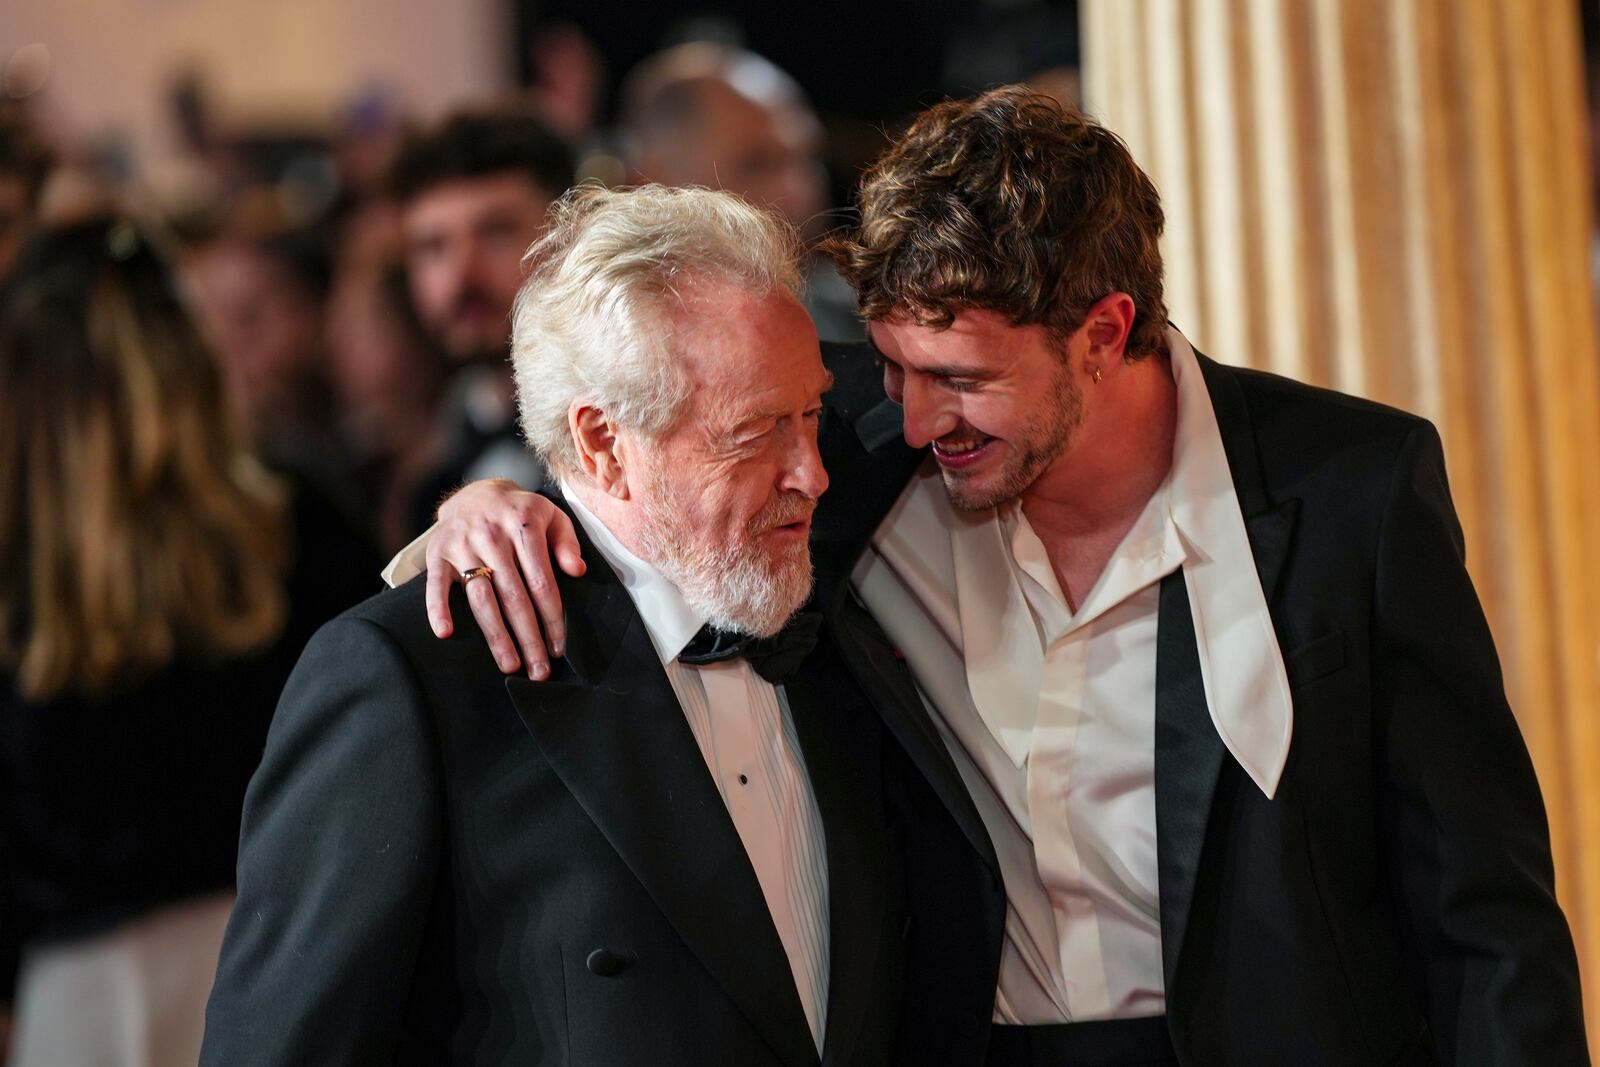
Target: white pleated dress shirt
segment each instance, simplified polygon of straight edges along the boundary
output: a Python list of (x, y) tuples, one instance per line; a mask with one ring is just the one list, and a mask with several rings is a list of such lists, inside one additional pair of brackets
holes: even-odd
[(830, 956), (828, 878), (824, 828), (802, 757), (784, 690), (766, 681), (741, 657), (701, 666), (682, 665), (676, 658), (706, 622), (692, 611), (678, 590), (654, 568), (624, 547), (565, 484), (566, 499), (597, 550), (618, 575), (638, 610), (755, 872), (792, 971), (793, 979), (820, 1055), (825, 1031)]
[(1174, 464), (1075, 613), (1069, 609), (1040, 540), (1016, 503), (982, 512), (960, 512), (950, 504), (934, 460), (926, 462), (880, 527), (851, 577), (863, 600), (905, 658), (993, 841), (1006, 885), (1008, 908), (994, 1017), (997, 1022), (1037, 1024), (1157, 1015), (1165, 1010), (1160, 938), (1154, 767), (1155, 670), (1160, 581), (1181, 567), (1187, 584), (1208, 707), (1224, 743), (1269, 797), (1286, 758), (1292, 722), (1287, 682), (1212, 409), (1197, 361), (1182, 335), (1169, 331), (1173, 372), (1179, 389)]

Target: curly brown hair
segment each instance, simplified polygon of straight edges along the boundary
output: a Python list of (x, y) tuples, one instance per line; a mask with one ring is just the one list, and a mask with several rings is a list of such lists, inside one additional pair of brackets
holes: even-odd
[(1137, 313), (1125, 350), (1129, 359), (1164, 350), (1166, 317), (1159, 238), (1165, 222), (1157, 191), (1117, 135), (1051, 97), (1012, 85), (969, 99), (943, 102), (923, 112), (862, 178), (859, 229), (826, 242), (824, 248), (857, 291), (862, 314), (871, 321), (904, 312), (920, 324), (944, 329), (963, 309), (984, 309), (1007, 315), (1015, 325), (1043, 325), (1062, 340), (1078, 328), (1095, 302), (1115, 291), (1129, 294)]

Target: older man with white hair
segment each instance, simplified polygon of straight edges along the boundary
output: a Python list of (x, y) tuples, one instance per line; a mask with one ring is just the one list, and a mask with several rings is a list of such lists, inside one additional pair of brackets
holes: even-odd
[(810, 516), (827, 483), (816, 446), (821, 397), (828, 384), (815, 333), (797, 299), (796, 240), (783, 223), (723, 192), (651, 188), (630, 192), (582, 189), (558, 203), (515, 311), (513, 349), (525, 435), (555, 472), (595, 574), (566, 586), (565, 656), (545, 683), (503, 678), (477, 632), (440, 643), (426, 628), (421, 580), (372, 598), (320, 631), (289, 681), (246, 804), (236, 903), (208, 1013), (204, 1064), (483, 1063), (774, 1065), (884, 1063), (889, 1057), (899, 1009), (903, 919), (889, 810), (895, 782), (917, 780), (809, 615), (796, 615), (811, 591)]

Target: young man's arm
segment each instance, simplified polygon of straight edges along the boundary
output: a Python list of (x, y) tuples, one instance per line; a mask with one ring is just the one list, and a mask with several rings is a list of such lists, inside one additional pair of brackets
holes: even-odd
[(1409, 957), (1442, 1063), (1562, 1064), (1587, 1062), (1575, 948), (1555, 895), (1547, 820), (1531, 761), (1505, 696), (1491, 635), (1466, 571), (1461, 533), (1451, 504), (1438, 435), (1425, 424), (1413, 431), (1401, 450), (1379, 538), (1373, 643), (1376, 752), (1380, 788), (1378, 821)]

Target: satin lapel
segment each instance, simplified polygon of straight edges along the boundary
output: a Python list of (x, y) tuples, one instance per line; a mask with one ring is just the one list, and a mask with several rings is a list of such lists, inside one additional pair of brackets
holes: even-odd
[[(1227, 751), (1210, 718), (1206, 703), (1186, 585), (1181, 570), (1163, 581), (1160, 594), (1156, 682), (1156, 796), (1161, 923), (1164, 975), (1170, 996), (1187, 928), (1216, 784)], [(1276, 589), (1289, 553), (1299, 502), (1291, 499), (1274, 504), (1265, 485), (1247, 405), (1234, 372), (1196, 352), (1214, 409), (1256, 567), (1270, 611), (1274, 606)]]
[(880, 628), (847, 590), (838, 592), (830, 608), (830, 619), (839, 638), (840, 652), (882, 718), (945, 805), (978, 854), (998, 879), (999, 867), (990, 838), (944, 742), (932, 722), (910, 676)]
[(1291, 499), (1274, 504), (1262, 473), (1257, 442), (1244, 396), (1235, 372), (1195, 351), (1212, 403), (1261, 583), (1270, 611), (1275, 605), (1274, 596), (1282, 568), (1287, 559), (1299, 502)]
[(879, 942), (890, 891), (889, 842), (885, 832), (880, 779), (880, 727), (870, 707), (856, 699), (843, 701), (816, 666), (808, 666), (784, 687), (825, 831), (828, 874), (830, 964), (823, 1064), (850, 1063), (867, 1012), (880, 1009), (872, 990), (881, 950)]
[(1192, 617), (1182, 570), (1162, 580), (1159, 605), (1156, 675), (1155, 776), (1161, 937), (1165, 983), (1170, 997), (1186, 930), (1214, 791), (1226, 749), (1211, 721), (1205, 698)]
[(1261, 472), (1256, 442), (1244, 397), (1233, 370), (1205, 356), (1196, 349), (1195, 354), (1210, 397), (1242, 512), (1247, 519), (1269, 508), (1270, 504)]
[(584, 545), (590, 576), (562, 587), (568, 618), (568, 658), (554, 679), (543, 684), (510, 677), (506, 685), (517, 711), (552, 768), (689, 946), (785, 1064), (815, 1065), (818, 1058), (785, 955), (753, 869), (632, 601), (591, 546)]
[(1246, 531), (1263, 591), (1271, 615), (1276, 616), (1275, 592), (1284, 566), (1287, 560), (1299, 507), (1299, 500), (1289, 499), (1275, 508), (1260, 513), (1246, 519)]

